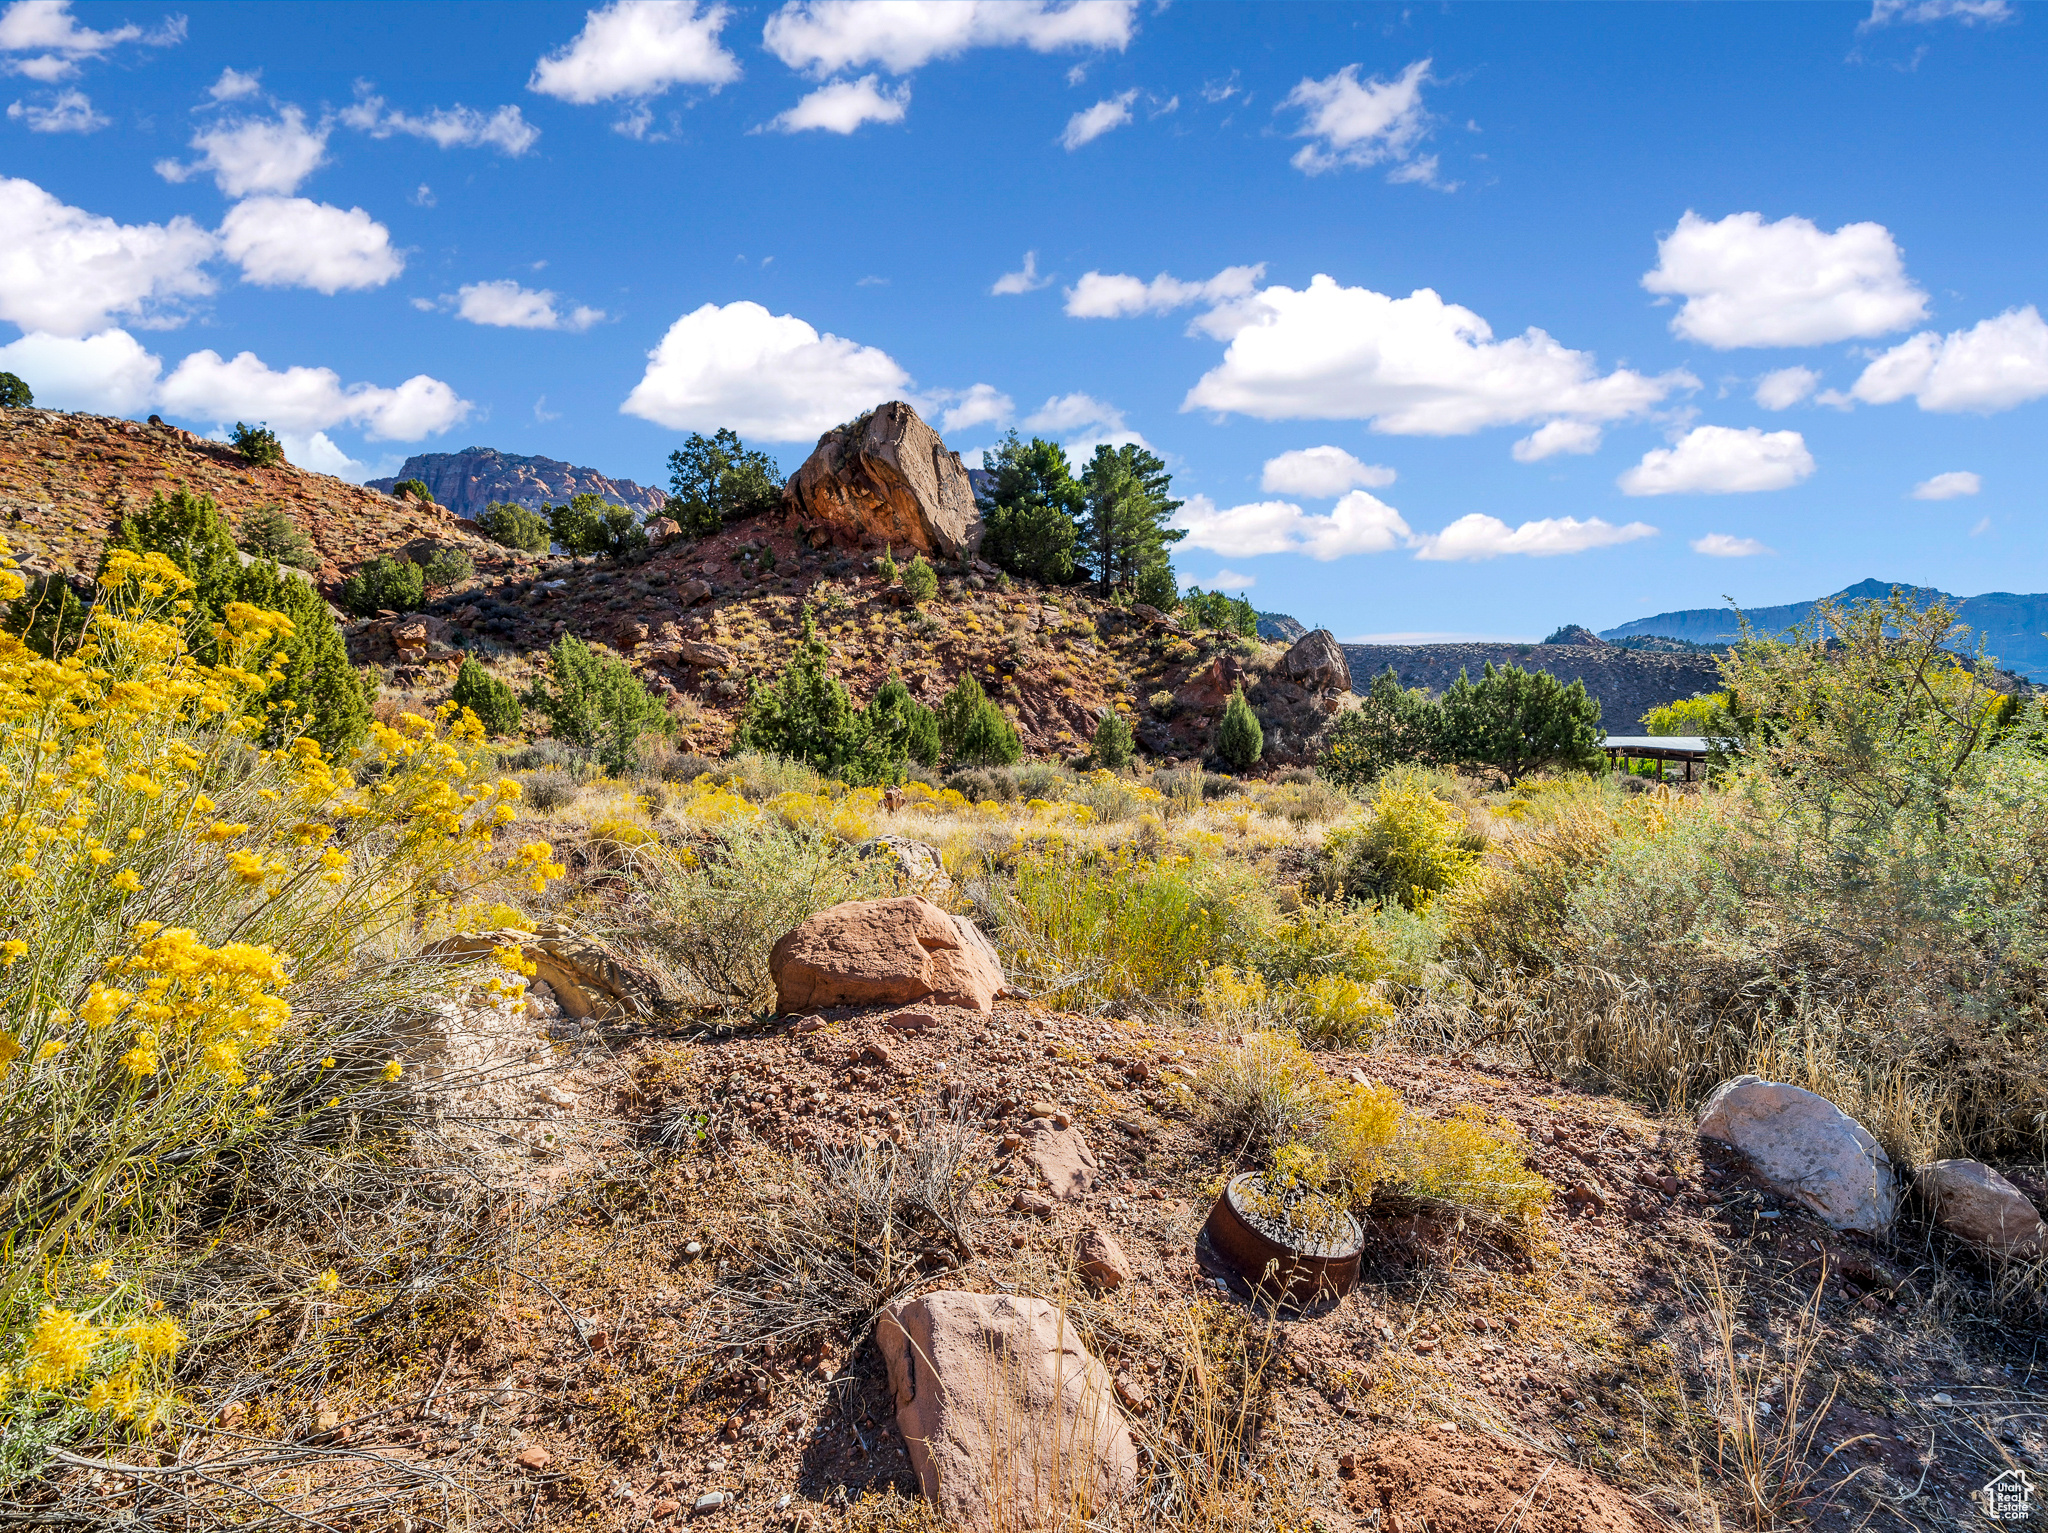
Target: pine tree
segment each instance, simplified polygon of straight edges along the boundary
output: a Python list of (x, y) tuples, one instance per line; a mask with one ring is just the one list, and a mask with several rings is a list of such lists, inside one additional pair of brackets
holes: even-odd
[(1075, 519), (1082, 507), (1082, 487), (1073, 479), (1063, 447), (1051, 441), (1034, 437), (1027, 445), (1013, 429), (998, 447), (984, 454), (984, 465), (993, 478), (990, 490), (977, 493), (977, 506), (985, 520), (981, 555), (1007, 572), (1049, 584), (1066, 584), (1074, 580), (1079, 532)]
[(939, 737), (947, 758), (957, 765), (1011, 765), (1021, 757), (1021, 745), (1014, 726), (985, 692), (972, 673), (964, 673), (937, 708)]
[(1263, 729), (1245, 698), (1241, 686), (1232, 692), (1218, 730), (1217, 751), (1237, 771), (1247, 770), (1261, 758), (1264, 748)]
[(1134, 749), (1134, 737), (1131, 725), (1118, 713), (1112, 709), (1105, 712), (1100, 719), (1091, 744), (1091, 756), (1095, 766), (1111, 771), (1120, 771), (1130, 763)]
[(621, 659), (594, 650), (572, 634), (564, 633), (550, 649), (551, 676), (536, 679), (522, 701), (548, 719), (552, 736), (596, 751), (607, 770), (615, 774), (629, 771), (637, 760), (640, 735), (648, 733), (669, 734), (675, 727), (667, 712)]
[(776, 461), (763, 452), (746, 449), (737, 433), (722, 427), (709, 438), (693, 432), (683, 446), (670, 454), (671, 491), (665, 510), (686, 531), (701, 535), (716, 533), (724, 523), (775, 509), (780, 502), (783, 481)]
[(809, 607), (804, 610), (802, 636), (785, 671), (775, 683), (751, 694), (734, 736), (734, 748), (755, 750), (802, 762), (830, 777), (845, 778), (861, 761), (864, 732), (861, 717), (847, 689), (829, 670), (829, 648), (818, 636)]
[(1160, 458), (1132, 442), (1119, 447), (1098, 446), (1082, 478), (1084, 497), (1084, 557), (1090, 574), (1104, 598), (1119, 590), (1135, 594), (1142, 584), (1152, 595), (1170, 594), (1172, 587), (1169, 547), (1185, 536), (1184, 530), (1168, 528), (1167, 521), (1183, 502), (1170, 498), (1171, 477)]
[(1539, 766), (1560, 765), (1594, 771), (1601, 762), (1599, 721), (1602, 708), (1578, 680), (1567, 686), (1548, 673), (1488, 662), (1480, 681), (1474, 684), (1463, 671), (1442, 698), (1443, 755), (1452, 761), (1493, 766), (1512, 784)]
[(459, 670), (452, 692), (452, 700), (458, 707), (470, 710), (489, 736), (510, 735), (519, 728), (523, 715), (517, 696), (509, 685), (490, 674), (474, 656), (465, 659)]
[(868, 756), (893, 781), (907, 760), (926, 767), (936, 766), (942, 755), (937, 715), (913, 697), (899, 675), (893, 671), (862, 713)]

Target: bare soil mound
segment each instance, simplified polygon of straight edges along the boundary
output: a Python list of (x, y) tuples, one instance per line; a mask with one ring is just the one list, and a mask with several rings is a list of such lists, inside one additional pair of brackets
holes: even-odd
[(1358, 1509), (1380, 1508), (1382, 1533), (1497, 1533), (1510, 1527), (1521, 1533), (1647, 1533), (1656, 1525), (1639, 1511), (1631, 1498), (1604, 1481), (1573, 1466), (1504, 1440), (1461, 1433), (1404, 1434), (1384, 1439), (1358, 1459), (1353, 1500)]

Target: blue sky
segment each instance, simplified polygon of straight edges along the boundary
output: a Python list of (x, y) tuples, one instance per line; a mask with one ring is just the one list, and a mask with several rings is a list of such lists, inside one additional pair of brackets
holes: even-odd
[(365, 478), (413, 453), (488, 443), (658, 484), (682, 435), (730, 423), (793, 470), (823, 428), (883, 398), (910, 397), (972, 461), (1011, 423), (1071, 445), (1139, 437), (1167, 458), (1187, 503), (1178, 569), (1345, 635), (1539, 636), (1563, 621), (1602, 627), (1672, 607), (1801, 600), (1869, 576), (1974, 592), (2048, 589), (2043, 470), (2048, 412), (2048, 55), (2039, 14), (2005, 0), (1879, 0), (1876, 5), (1441, 6), (948, 3), (736, 5), (205, 5), (184, 9), (16, 0), (0, 12), (0, 360), (51, 405), (172, 418), (201, 431), (266, 418), (301, 464)]

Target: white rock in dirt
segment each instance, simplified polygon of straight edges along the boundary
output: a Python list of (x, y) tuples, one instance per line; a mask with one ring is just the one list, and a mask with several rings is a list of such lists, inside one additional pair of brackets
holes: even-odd
[(1915, 1193), (1929, 1208), (1935, 1223), (1948, 1233), (2001, 1257), (2038, 1258), (2048, 1246), (2048, 1227), (2027, 1195), (1992, 1168), (1974, 1160), (1949, 1158), (1920, 1167), (1915, 1176)]
[(1113, 1382), (1059, 1308), (1037, 1297), (940, 1291), (891, 1305), (880, 1317), (876, 1332), (897, 1404), (897, 1419), (925, 1494), (946, 1524), (983, 1533), (1068, 1525), (1121, 1503), (1136, 1492), (1139, 1471), (1132, 1438), (1116, 1406)]
[(1746, 1075), (1725, 1082), (1710, 1096), (1699, 1117), (1699, 1135), (1727, 1143), (1743, 1154), (1778, 1193), (1805, 1206), (1833, 1228), (1878, 1233), (1890, 1227), (1896, 1215), (1900, 1189), (1889, 1158), (1867, 1130), (1832, 1102), (1803, 1088)]
[(1055, 1118), (1033, 1118), (1025, 1125), (1024, 1158), (1044, 1179), (1052, 1197), (1061, 1201), (1074, 1201), (1084, 1198), (1094, 1191), (1098, 1166), (1096, 1158), (1079, 1129), (1061, 1124)]

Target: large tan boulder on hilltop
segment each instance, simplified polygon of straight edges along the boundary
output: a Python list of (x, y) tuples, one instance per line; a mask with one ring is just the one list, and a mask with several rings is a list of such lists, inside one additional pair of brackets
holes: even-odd
[(1744, 1074), (1721, 1084), (1702, 1108), (1698, 1130), (1700, 1136), (1725, 1142), (1743, 1154), (1761, 1177), (1786, 1198), (1804, 1205), (1833, 1228), (1878, 1233), (1890, 1227), (1896, 1215), (1899, 1192), (1894, 1170), (1885, 1151), (1862, 1125), (1825, 1097), (1795, 1086)]
[(1337, 691), (1348, 692), (1352, 687), (1352, 679), (1348, 663), (1342, 649), (1327, 629), (1316, 629), (1295, 642), (1273, 667), (1274, 674), (1311, 692)]
[(775, 943), (769, 961), (782, 1013), (839, 1005), (899, 1005), (922, 1001), (976, 1010), (987, 1016), (1005, 983), (999, 959), (988, 939), (966, 917), (954, 916), (924, 898), (913, 896), (841, 903), (809, 917)]
[(784, 488), (784, 508), (800, 518), (823, 525), (844, 541), (886, 543), (901, 553), (911, 550), (954, 559), (978, 551), (983, 527), (968, 474), (960, 459), (908, 404), (899, 401), (881, 405), (866, 416), (826, 433)]
[(1948, 1159), (1921, 1166), (1915, 1175), (1914, 1193), (1927, 1205), (1936, 1224), (1950, 1234), (1995, 1255), (2031, 1259), (2048, 1250), (2048, 1229), (2034, 1205), (2021, 1190), (1992, 1168), (1974, 1160)]
[(1115, 1403), (1114, 1385), (1100, 1361), (1092, 1356), (1063, 1310), (1032, 1296), (939, 1291), (888, 1306), (875, 1331), (897, 1405), (897, 1420), (925, 1494), (945, 1525), (988, 1533), (1072, 1525), (1134, 1496), (1139, 1480), (1135, 1447)]

